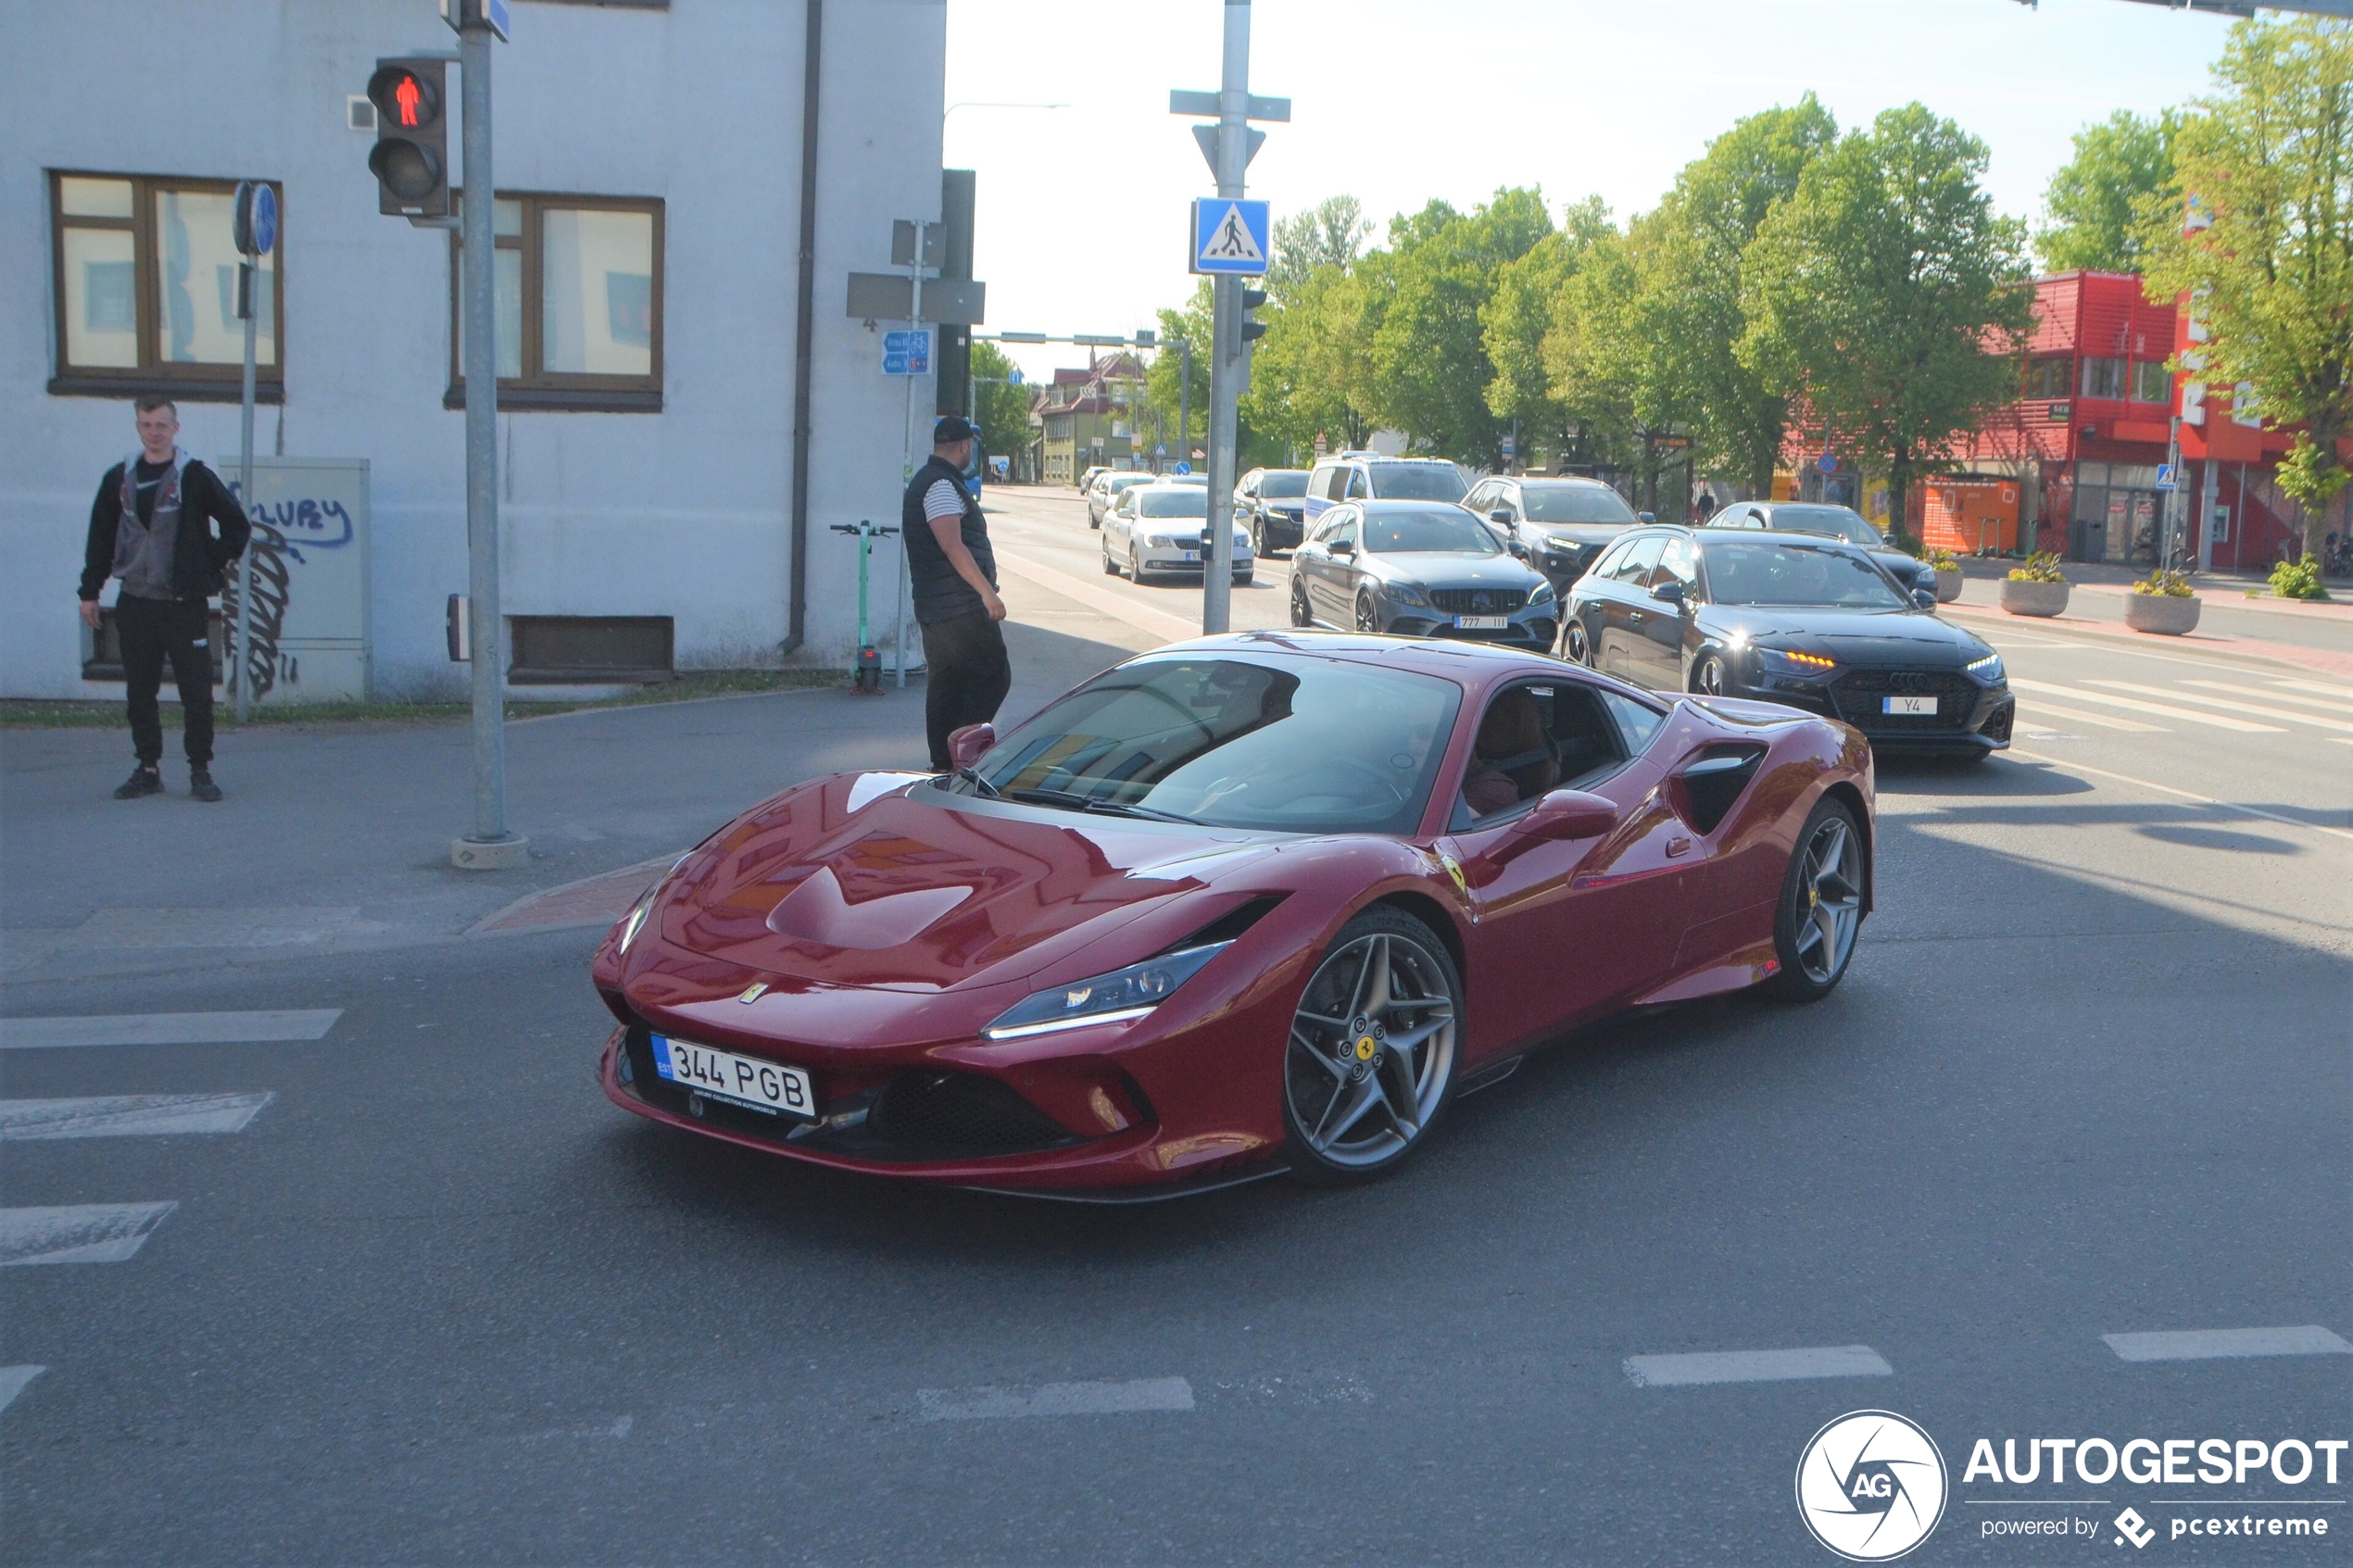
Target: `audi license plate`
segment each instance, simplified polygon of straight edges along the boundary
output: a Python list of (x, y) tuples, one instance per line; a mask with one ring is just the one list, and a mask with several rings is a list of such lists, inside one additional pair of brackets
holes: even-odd
[(780, 1063), (736, 1054), (657, 1035), (650, 1036), (654, 1063), (659, 1076), (707, 1096), (769, 1113), (813, 1117), (816, 1113), (812, 1080), (804, 1071)]
[(1457, 630), (1495, 631), (1507, 629), (1509, 625), (1509, 617), (1498, 615), (1464, 615), (1454, 617), (1453, 623)]
[(1914, 716), (1934, 716), (1938, 710), (1938, 699), (1932, 696), (1889, 696), (1882, 698), (1882, 713), (1889, 715)]

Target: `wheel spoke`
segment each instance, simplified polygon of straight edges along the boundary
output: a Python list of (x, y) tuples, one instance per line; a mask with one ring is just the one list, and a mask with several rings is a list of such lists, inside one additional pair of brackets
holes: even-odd
[(1382, 935), (1366, 938), (1367, 949), (1351, 1006), (1352, 1019), (1376, 1015), (1387, 1008), (1390, 990), (1388, 938)]
[(1822, 935), (1818, 923), (1810, 916), (1800, 924), (1795, 935), (1795, 948), (1800, 955), (1807, 953), (1815, 944), (1820, 940)]
[(1291, 1043), (1317, 1063), (1332, 1073), (1337, 1081), (1345, 1083), (1347, 1075), (1347, 1067), (1328, 1050), (1318, 1046), (1295, 1027), (1291, 1034)]
[(1418, 1024), (1409, 1030), (1389, 1035), (1385, 1047), (1391, 1051), (1416, 1052), (1440, 1030), (1453, 1022), (1451, 1011), (1445, 1016)]
[[(1319, 1148), (1327, 1148), (1360, 1120), (1378, 1094), (1369, 1082), (1360, 1081), (1353, 1085), (1345, 1085), (1337, 1089), (1310, 1135), (1310, 1142)], [(1334, 1124), (1336, 1111), (1339, 1123)]]
[(1359, 1123), (1376, 1105), (1387, 1106), (1387, 1099), (1377, 1074), (1369, 1074), (1354, 1086), (1352, 1104), (1327, 1134), (1327, 1143), (1336, 1143)]
[(1814, 911), (1811, 923), (1818, 934), (1823, 946), (1822, 958), (1826, 972), (1838, 962), (1838, 924), (1834, 912), (1818, 905)]
[(1302, 1019), (1345, 1032), (1351, 1022), (1350, 1019), (1333, 1017), (1313, 1012), (1302, 1007), (1295, 1016), (1299, 1019)]
[(1418, 1135), (1419, 1128), (1419, 1108), (1410, 1057), (1393, 1053), (1372, 1076), (1398, 1135), (1408, 1141)]

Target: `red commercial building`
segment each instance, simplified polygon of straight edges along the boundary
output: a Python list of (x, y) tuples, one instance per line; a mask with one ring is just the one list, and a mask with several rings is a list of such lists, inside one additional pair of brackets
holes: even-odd
[[(2192, 388), (2181, 436), (2180, 514), (2184, 556), (2205, 569), (2267, 568), (2291, 550), (2301, 526), (2301, 511), (2278, 491), (2271, 475), (2292, 437), (2233, 415), (2230, 388), (2207, 388), (2196, 371), (2168, 372), (2169, 358), (2197, 348), (2188, 313), (2145, 297), (2137, 275), (2072, 270), (2037, 280), (2035, 324), (2028, 340), (2021, 397), (1985, 425), (1959, 454), (1973, 470), (2019, 483), (2021, 544), (2079, 559), (2146, 567), (2157, 564), (2166, 495), (2158, 488), (2174, 417), (2183, 413), (2185, 384)], [(2333, 503), (2331, 526), (2344, 533), (2350, 490)]]

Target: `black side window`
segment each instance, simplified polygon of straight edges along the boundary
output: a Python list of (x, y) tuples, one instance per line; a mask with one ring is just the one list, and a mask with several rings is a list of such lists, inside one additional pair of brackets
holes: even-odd
[(1595, 693), (1615, 721), (1628, 757), (1637, 756), (1643, 752), (1663, 725), (1665, 716), (1645, 703), (1615, 691), (1602, 690)]
[(1521, 683), (1498, 694), (1484, 715), (1449, 831), (1463, 831), (1482, 821), (1514, 811), (1555, 788), (1586, 786), (1618, 769), (1629, 757), (1595, 689), (1577, 681)]

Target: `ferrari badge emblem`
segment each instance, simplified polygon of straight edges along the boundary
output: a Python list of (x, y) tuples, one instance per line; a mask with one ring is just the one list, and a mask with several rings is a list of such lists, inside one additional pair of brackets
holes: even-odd
[(770, 989), (766, 982), (758, 982), (748, 987), (737, 998), (740, 1003), (749, 1005), (754, 1002)]
[(1359, 1037), (1354, 1044), (1354, 1053), (1359, 1061), (1369, 1061), (1376, 1053), (1377, 1047), (1372, 1035), (1367, 1035)]

